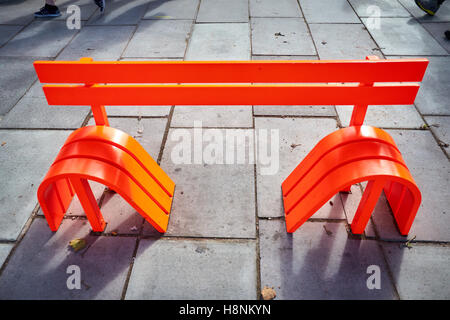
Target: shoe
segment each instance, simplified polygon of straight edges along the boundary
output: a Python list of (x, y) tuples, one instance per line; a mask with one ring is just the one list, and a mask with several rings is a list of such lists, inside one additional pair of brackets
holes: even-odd
[(415, 0), (415, 2), (418, 7), (429, 15), (434, 16), (435, 14), (438, 10), (443, 1), (437, 0)]
[(47, 4), (46, 3), (44, 7), (43, 7), (38, 11), (34, 13), (34, 16), (40, 18), (54, 17), (58, 17), (62, 15), (61, 14), (57, 6), (52, 6)]
[(450, 30), (446, 30), (448, 31), (445, 31), (445, 36), (447, 40), (450, 40)]
[(100, 8), (100, 13), (103, 13), (105, 9), (105, 0), (94, 0), (95, 4)]

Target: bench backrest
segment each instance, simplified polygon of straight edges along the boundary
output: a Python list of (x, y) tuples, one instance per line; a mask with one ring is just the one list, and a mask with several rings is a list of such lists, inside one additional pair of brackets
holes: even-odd
[(309, 105), (355, 105), (350, 125), (362, 125), (368, 105), (404, 105), (413, 104), (419, 88), (418, 82), (422, 80), (428, 63), (428, 59), (396, 59), (382, 60), (371, 56), (363, 60), (254, 61), (122, 61), (106, 62), (83, 58), (79, 61), (36, 61), (34, 65), (40, 81), (54, 84), (42, 86), (49, 105), (90, 105), (97, 125), (109, 125), (104, 106), (125, 105)]

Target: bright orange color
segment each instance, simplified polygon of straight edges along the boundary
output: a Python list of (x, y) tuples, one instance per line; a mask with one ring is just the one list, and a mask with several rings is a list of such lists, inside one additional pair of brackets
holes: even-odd
[(401, 234), (407, 235), (421, 201), (421, 194), (410, 173), (397, 147), (391, 137), (383, 130), (369, 126), (351, 126), (332, 133), (321, 140), (282, 184), (284, 205), (286, 216), (286, 224), (288, 232), (293, 232), (300, 226), (335, 194), (344, 188), (363, 181), (369, 181), (352, 223), (351, 228), (353, 233), (359, 234), (363, 232), (382, 190), (384, 191), (392, 209)]
[(104, 184), (119, 194), (139, 213), (160, 232), (166, 232), (175, 185), (172, 181), (135, 139), (120, 130), (105, 126), (87, 126), (77, 130), (70, 135), (61, 150), (38, 189), (38, 199), (50, 227), (52, 231), (56, 231), (74, 195), (77, 194), (93, 230), (97, 232), (104, 230), (105, 224), (95, 199), (87, 181), (91, 180)]
[(366, 60), (298, 61), (124, 61), (106, 62), (83, 58), (78, 61), (36, 61), (34, 65), (41, 82), (57, 84), (42, 86), (49, 105), (90, 105), (97, 126), (78, 129), (69, 137), (38, 190), (39, 201), (52, 230), (56, 230), (74, 194), (78, 195), (94, 231), (102, 231), (105, 225), (87, 180), (98, 181), (117, 191), (160, 232), (166, 231), (174, 188), (174, 183), (135, 140), (119, 130), (110, 128), (104, 105), (354, 105), (350, 128), (340, 130), (323, 139), (284, 182), (282, 186), (288, 232), (293, 232), (336, 192), (349, 189), (352, 184), (365, 180), (369, 182), (352, 224), (353, 233), (362, 233), (382, 189), (384, 189), (402, 234), (407, 234), (420, 204), (420, 194), (395, 144), (387, 133), (377, 128), (362, 126), (368, 105), (401, 105), (413, 103), (419, 88), (418, 82), (422, 80), (428, 63), (428, 59), (397, 59), (383, 60), (370, 56)]

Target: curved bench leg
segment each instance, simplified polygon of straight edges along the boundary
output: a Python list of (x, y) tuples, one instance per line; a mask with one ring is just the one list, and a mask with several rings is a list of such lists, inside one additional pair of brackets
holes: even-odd
[(369, 182), (363, 195), (350, 228), (355, 235), (363, 233), (383, 189), (390, 205), (401, 234), (407, 235), (421, 202), (421, 194), (409, 171), (398, 149), (389, 135), (380, 129), (367, 126), (343, 128), (322, 139), (285, 180), (282, 184), (283, 201), (287, 233), (292, 233), (304, 223), (334, 195), (352, 185), (364, 181)]
[(78, 129), (67, 139), (40, 185), (37, 192), (39, 202), (52, 232), (57, 230), (75, 194), (76, 194), (84, 210), (94, 232), (103, 232), (106, 225), (94, 195), (87, 180), (95, 181), (104, 185), (115, 191), (120, 195), (159, 232), (164, 233), (167, 229), (174, 192), (175, 184), (170, 178), (135, 139), (120, 130), (104, 126), (90, 126)]
[(71, 178), (70, 181), (81, 204), (89, 221), (94, 232), (103, 232), (106, 225), (97, 203), (96, 199), (93, 193), (87, 180), (80, 178)]
[(359, 204), (352, 222), (351, 227), (352, 233), (357, 234), (362, 234), (377, 203), (382, 191), (385, 184), (385, 179), (378, 179), (376, 180), (370, 180), (367, 185)]

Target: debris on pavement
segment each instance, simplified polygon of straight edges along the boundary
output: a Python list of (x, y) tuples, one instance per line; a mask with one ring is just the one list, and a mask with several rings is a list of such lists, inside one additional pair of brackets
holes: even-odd
[(264, 287), (261, 292), (261, 297), (262, 295), (263, 300), (273, 300), (276, 296), (276, 291), (272, 288), (265, 286)]
[(69, 246), (76, 252), (79, 252), (77, 251), (81, 250), (86, 247), (86, 241), (83, 239), (74, 239), (69, 242)]

